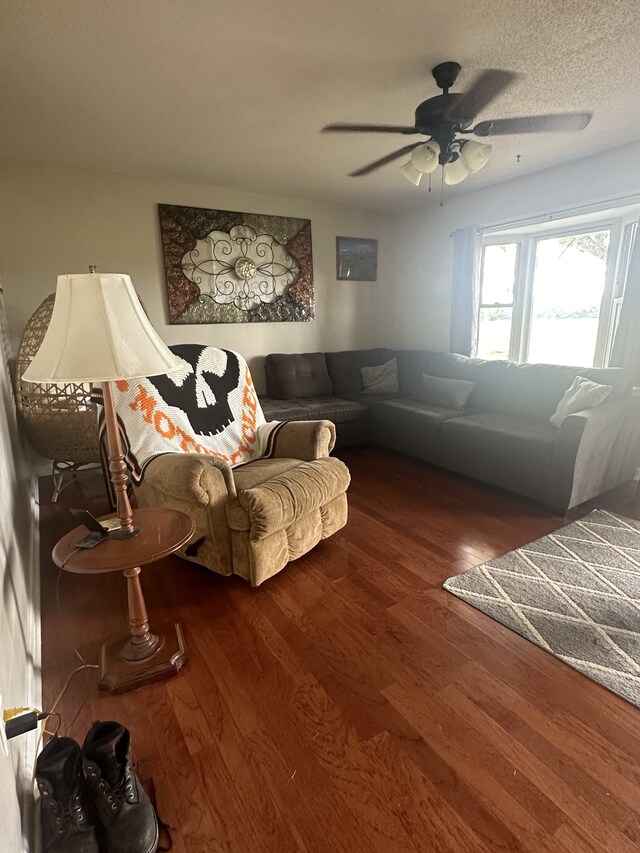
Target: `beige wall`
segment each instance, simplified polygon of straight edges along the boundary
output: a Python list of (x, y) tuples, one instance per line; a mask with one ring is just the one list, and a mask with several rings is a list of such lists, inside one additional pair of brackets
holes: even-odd
[[(359, 348), (391, 344), (393, 335), (388, 315), (393, 265), (392, 219), (388, 214), (297, 199), (261, 195), (203, 185), (134, 178), (111, 174), (38, 165), (8, 164), (0, 167), (0, 262), (12, 340), (17, 341), (29, 316), (47, 294), (54, 290), (58, 273), (85, 271), (91, 262), (101, 270), (129, 273), (155, 326), (167, 343), (200, 342), (238, 350), (250, 361), (259, 389), (263, 383), (261, 357), (267, 353)], [(307, 218), (311, 219), (316, 299), (316, 320), (309, 323), (292, 323), (167, 326), (166, 296), (156, 203), (169, 203)], [(335, 278), (335, 239), (336, 235), (370, 237), (379, 239), (379, 275), (377, 283), (338, 282)]]
[[(452, 267), (452, 231), (467, 225), (480, 225), (529, 217), (626, 194), (640, 193), (640, 142), (558, 167), (454, 197), (445, 192), (444, 207), (431, 206), (396, 216), (396, 254), (397, 284), (395, 301), (393, 340), (396, 346), (423, 347), (441, 350), (448, 350)], [(495, 143), (494, 157), (499, 156), (499, 144)]]
[[(0, 289), (0, 584), (2, 591), (2, 612), (0, 616), (0, 689), (3, 707), (39, 706), (39, 683), (40, 642), (39, 637), (39, 589), (37, 567), (36, 508), (33, 477), (18, 434), (13, 396), (9, 377), (5, 314)], [(0, 747), (0, 850), (15, 853), (28, 849), (22, 833), (28, 833), (30, 808), (33, 798), (31, 791), (31, 775), (36, 738), (34, 733), (10, 741), (10, 754), (7, 758)], [(20, 806), (25, 806), (23, 830), (21, 826)]]

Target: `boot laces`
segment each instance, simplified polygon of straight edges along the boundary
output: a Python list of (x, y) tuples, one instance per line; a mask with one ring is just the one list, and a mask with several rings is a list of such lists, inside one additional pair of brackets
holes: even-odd
[(80, 799), (80, 794), (77, 792), (70, 797), (68, 804), (63, 806), (59, 801), (53, 798), (49, 799), (49, 807), (54, 817), (56, 826), (56, 832), (60, 835), (64, 834), (70, 823), (82, 824), (85, 820), (85, 814)]
[(118, 781), (114, 785), (109, 785), (106, 781), (102, 780), (98, 785), (111, 809), (116, 812), (123, 798), (132, 803), (133, 797), (133, 789), (130, 771), (126, 770)]

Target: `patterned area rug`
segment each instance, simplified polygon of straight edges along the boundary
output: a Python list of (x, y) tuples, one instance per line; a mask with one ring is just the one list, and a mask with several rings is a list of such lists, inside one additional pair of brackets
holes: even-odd
[(447, 580), (444, 588), (640, 708), (640, 522), (596, 509), (587, 516), (525, 546)]

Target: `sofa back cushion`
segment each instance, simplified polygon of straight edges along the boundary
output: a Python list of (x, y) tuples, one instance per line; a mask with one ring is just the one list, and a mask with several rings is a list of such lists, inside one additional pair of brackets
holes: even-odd
[(334, 392), (332, 383), (328, 371), (324, 353), (316, 353), (288, 354), (270, 354), (266, 356), (265, 364), (267, 396), (276, 399), (295, 399), (332, 396)]
[(630, 389), (628, 372), (620, 368), (607, 368), (603, 369), (541, 364), (521, 364), (511, 363), (509, 371), (509, 381), (507, 385), (509, 397), (500, 408), (505, 411), (524, 414), (534, 418), (547, 420), (554, 414), (560, 401), (577, 376), (582, 376), (598, 384), (612, 386), (611, 399), (620, 398)]
[(363, 388), (362, 377), (360, 371), (362, 367), (381, 365), (391, 360), (396, 355), (393, 350), (386, 348), (378, 348), (377, 349), (335, 352), (326, 352), (326, 361), (330, 377), (333, 384), (335, 395), (343, 397), (349, 397), (362, 393)]
[(508, 399), (508, 394), (504, 389), (510, 363), (508, 361), (473, 359), (455, 353), (433, 352), (429, 361), (428, 368), (425, 373), (438, 377), (469, 381), (474, 383), (474, 389), (468, 404), (470, 408), (482, 410), (503, 410), (503, 405)]
[(418, 386), (422, 382), (423, 373), (429, 373), (429, 364), (433, 355), (433, 351), (423, 350), (399, 350), (397, 354), (399, 387), (403, 394), (412, 396)]
[(427, 372), (436, 376), (474, 381), (475, 385), (469, 404), (469, 408), (500, 411), (537, 420), (548, 420), (555, 411), (559, 402), (578, 374), (598, 383), (612, 386), (611, 399), (622, 397), (630, 387), (628, 371), (618, 368), (588, 368), (543, 364), (522, 364), (508, 361), (473, 359), (453, 353), (432, 353)]

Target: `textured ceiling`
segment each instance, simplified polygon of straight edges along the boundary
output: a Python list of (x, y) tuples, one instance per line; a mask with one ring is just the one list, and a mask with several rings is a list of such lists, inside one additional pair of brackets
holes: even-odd
[(490, 165), (456, 190), (462, 192), (640, 138), (640, 5), (634, 0), (366, 0), (103, 0), (0, 0), (0, 99), (3, 121), (0, 155), (118, 172), (202, 181), (256, 191), (330, 200), (386, 209), (414, 206), (427, 199), (425, 191), (407, 184), (394, 163), (365, 178), (347, 178), (345, 173), (406, 143), (406, 136), (322, 136), (318, 130), (329, 121), (412, 122), (416, 103), (438, 93), (428, 72), (435, 63), (453, 58), (463, 65), (458, 91), (483, 67), (508, 68), (523, 75), (481, 118), (581, 109), (594, 110), (593, 123), (582, 133), (496, 139)]

